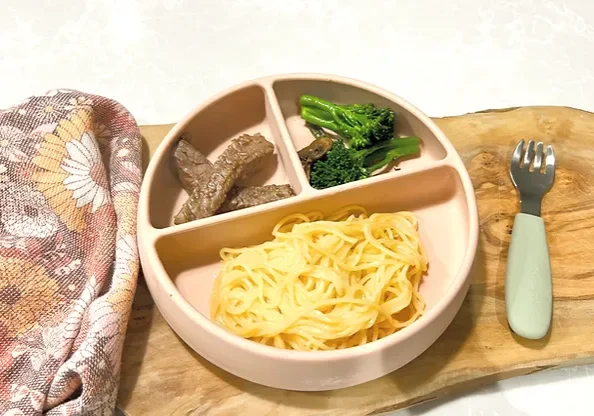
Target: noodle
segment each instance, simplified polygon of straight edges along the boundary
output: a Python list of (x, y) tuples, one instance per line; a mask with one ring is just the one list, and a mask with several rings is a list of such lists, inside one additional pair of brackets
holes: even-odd
[(427, 260), (418, 234), (416, 217), (410, 212), (368, 214), (361, 206), (348, 206), (324, 219), (321, 213), (295, 214), (283, 218), (273, 229), (274, 240), (255, 246), (237, 249), (223, 248), (220, 252), (222, 268), (214, 283), (210, 307), (212, 319), (223, 327), (240, 336), (263, 344), (285, 349), (304, 350), (328, 350), (348, 348), (381, 339), (411, 324), (424, 312), (425, 304), (418, 290), (421, 279), (427, 268)]

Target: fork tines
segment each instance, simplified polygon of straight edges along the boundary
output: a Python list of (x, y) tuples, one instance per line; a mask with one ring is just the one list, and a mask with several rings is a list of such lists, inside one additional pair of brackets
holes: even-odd
[[(555, 168), (555, 158), (553, 149), (551, 145), (546, 146), (546, 156), (544, 156), (545, 148), (543, 142), (539, 142), (535, 145), (534, 139), (529, 141), (525, 151), (524, 150), (525, 141), (522, 139), (517, 145), (512, 157), (512, 165), (515, 165), (520, 168), (527, 168), (532, 171), (546, 173)], [(545, 162), (544, 171), (542, 171), (543, 165), (543, 155)]]

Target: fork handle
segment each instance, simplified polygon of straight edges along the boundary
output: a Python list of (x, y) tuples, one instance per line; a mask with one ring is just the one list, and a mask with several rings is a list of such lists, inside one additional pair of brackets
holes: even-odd
[(541, 217), (523, 213), (519, 213), (515, 216), (508, 255), (505, 286), (505, 296), (507, 319), (511, 329), (517, 334), (527, 339), (541, 339), (548, 333), (552, 317), (552, 280), (549, 256), (544, 222)]

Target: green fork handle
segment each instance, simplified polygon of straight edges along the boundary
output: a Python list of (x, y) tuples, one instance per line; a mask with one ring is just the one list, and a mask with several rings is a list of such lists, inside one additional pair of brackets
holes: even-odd
[(549, 256), (544, 222), (541, 217), (523, 213), (518, 213), (514, 220), (511, 240), (508, 255), (505, 285), (505, 296), (507, 319), (511, 329), (517, 334), (527, 339), (540, 339), (546, 335), (550, 327), (552, 316), (552, 280)]

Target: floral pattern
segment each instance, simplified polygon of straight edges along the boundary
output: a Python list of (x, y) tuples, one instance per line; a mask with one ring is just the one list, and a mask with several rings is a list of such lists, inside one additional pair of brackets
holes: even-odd
[(53, 236), (56, 232), (58, 227), (58, 218), (54, 213), (42, 194), (29, 186), (26, 185), (21, 187), (11, 187), (3, 191), (3, 196), (0, 200), (0, 222), (7, 233), (17, 237), (24, 237), (45, 238)]
[(32, 369), (38, 371), (48, 362), (54, 359), (59, 360), (63, 359), (68, 353), (68, 346), (64, 339), (60, 333), (61, 329), (54, 327), (45, 327), (41, 332), (41, 336), (33, 337), (24, 340), (13, 349), (12, 355), (15, 359), (23, 355), (28, 358)]
[(139, 260), (136, 242), (136, 211), (141, 180), (141, 142), (138, 127), (130, 113), (120, 104), (106, 98), (59, 88), (40, 96), (30, 97), (8, 110), (0, 111), (0, 415), (46, 415), (112, 414), (115, 407), (123, 343), (139, 271)]
[(55, 302), (54, 298), (58, 286), (57, 282), (49, 277), (47, 271), (42, 266), (14, 257), (0, 257), (0, 295), (0, 315), (9, 337), (20, 335), (38, 324), (40, 317), (51, 312)]
[(66, 144), (66, 149), (69, 157), (65, 158), (61, 168), (69, 173), (69, 176), (64, 180), (64, 184), (67, 189), (73, 192), (73, 198), (77, 200), (76, 207), (79, 208), (92, 203), (91, 211), (94, 212), (108, 201), (108, 193), (106, 187), (106, 182), (105, 175), (100, 171), (96, 173), (101, 165), (100, 157), (98, 149), (93, 137), (92, 132), (85, 132), (82, 136), (80, 141), (72, 141)]
[(33, 130), (29, 134), (29, 138), (36, 141), (34, 146), (36, 151), (40, 149), (40, 143), (45, 135), (45, 134), (52, 133), (55, 129), (58, 123), (51, 123), (43, 124)]
[(93, 103), (92, 99), (90, 97), (84, 96), (77, 96), (79, 97), (74, 97), (69, 99), (67, 104), (64, 107), (65, 110), (70, 111), (80, 108), (86, 108), (90, 109), (92, 107)]
[(95, 135), (100, 150), (105, 153), (106, 150), (109, 150), (108, 144), (112, 136), (110, 129), (105, 125), (99, 122), (96, 122), (93, 127), (93, 131)]
[(71, 113), (68, 119), (62, 120), (58, 123), (54, 134), (46, 134), (41, 144), (38, 155), (33, 158), (33, 163), (37, 168), (33, 175), (33, 180), (37, 182), (38, 188), (46, 197), (58, 216), (64, 221), (70, 230), (81, 232), (86, 227), (85, 220), (86, 214), (89, 210), (93, 213), (109, 201), (106, 174), (93, 131), (90, 129), (91, 123), (91, 113), (85, 110), (81, 110)]
[(8, 126), (0, 126), (0, 157), (6, 158), (12, 162), (24, 162), (27, 158), (26, 154), (22, 151), (20, 149), (26, 137), (20, 129)]
[(40, 124), (53, 123), (66, 116), (68, 112), (63, 106), (59, 106), (55, 101), (50, 98), (44, 97), (36, 97), (29, 102), (26, 109), (23, 108), (24, 112), (19, 113), (30, 117)]

